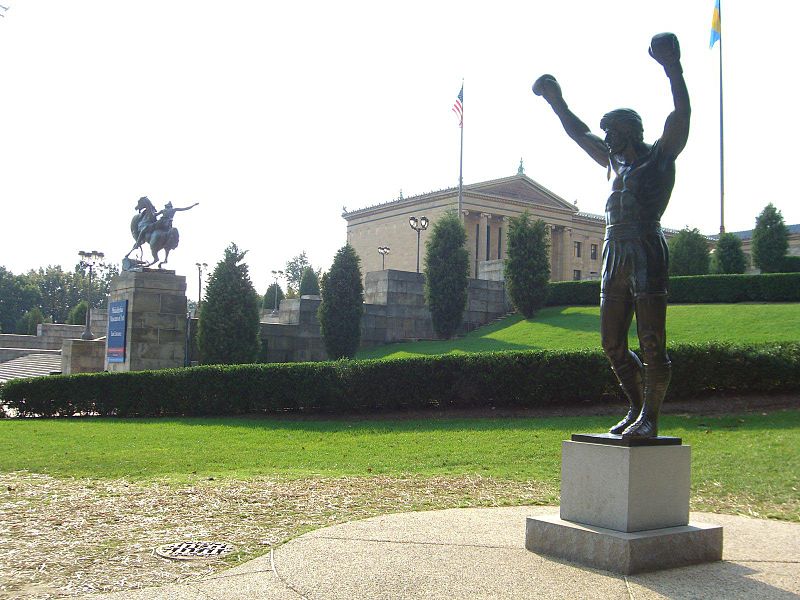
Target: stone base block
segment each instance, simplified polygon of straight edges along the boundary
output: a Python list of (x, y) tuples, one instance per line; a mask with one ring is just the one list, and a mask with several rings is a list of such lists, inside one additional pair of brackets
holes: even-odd
[(629, 533), (562, 520), (557, 514), (539, 517), (528, 517), (526, 525), (526, 548), (530, 551), (563, 559), (583, 565), (626, 575), (722, 560), (723, 527), (695, 522), (685, 526), (648, 530)]
[(683, 526), (689, 524), (690, 467), (691, 447), (679, 445), (658, 445), (629, 447), (599, 443), (588, 443), (577, 441), (564, 441), (562, 447), (562, 461), (560, 517), (565, 520), (625, 532), (631, 532)]

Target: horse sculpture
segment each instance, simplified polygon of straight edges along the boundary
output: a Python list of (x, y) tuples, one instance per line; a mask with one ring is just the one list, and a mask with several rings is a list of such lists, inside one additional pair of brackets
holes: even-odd
[[(131, 232), (135, 240), (134, 245), (125, 257), (126, 261), (137, 267), (149, 267), (157, 263), (159, 269), (168, 261), (169, 253), (179, 245), (179, 231), (171, 225), (175, 212), (189, 210), (199, 203), (183, 208), (173, 208), (172, 204), (168, 202), (163, 210), (157, 212), (151, 201), (146, 197), (141, 197), (136, 206), (137, 214), (131, 219)], [(142, 247), (145, 243), (149, 244), (153, 258), (152, 262), (147, 263), (142, 260), (132, 260), (128, 258), (133, 251), (139, 249), (142, 253)], [(160, 261), (159, 254), (163, 249), (165, 253), (164, 260)]]

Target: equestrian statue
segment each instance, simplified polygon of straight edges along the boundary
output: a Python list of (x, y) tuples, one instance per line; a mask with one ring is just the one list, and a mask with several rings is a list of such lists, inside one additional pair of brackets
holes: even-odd
[[(177, 228), (173, 227), (173, 218), (176, 212), (189, 210), (200, 203), (196, 203), (188, 207), (174, 208), (171, 202), (167, 202), (163, 210), (157, 211), (151, 201), (146, 196), (140, 198), (136, 206), (137, 214), (132, 218), (130, 227), (135, 243), (123, 260), (123, 270), (130, 270), (150, 267), (157, 263), (159, 269), (168, 261), (169, 253), (179, 245), (179, 233)], [(148, 263), (141, 258), (143, 252), (142, 248), (145, 243), (149, 244), (153, 260)], [(130, 259), (130, 254), (138, 248), (140, 253), (140, 259)], [(159, 254), (163, 249), (165, 253), (164, 260), (160, 261)]]

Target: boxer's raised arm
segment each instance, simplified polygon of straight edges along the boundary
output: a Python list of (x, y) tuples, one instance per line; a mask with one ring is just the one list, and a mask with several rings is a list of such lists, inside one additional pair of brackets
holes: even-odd
[(676, 36), (671, 33), (661, 33), (653, 37), (649, 51), (650, 55), (660, 64), (664, 67), (665, 72), (670, 81), (675, 110), (667, 117), (660, 145), (665, 155), (673, 159), (681, 152), (687, 143), (689, 130), (691, 109), (687, 87), (684, 79), (680, 62), (680, 47)]
[(609, 159), (607, 146), (601, 138), (591, 132), (587, 125), (571, 112), (563, 98), (560, 86), (554, 77), (546, 74), (539, 77), (533, 85), (532, 90), (538, 96), (542, 96), (548, 103), (559, 118), (567, 134), (593, 159), (604, 168), (608, 166)]

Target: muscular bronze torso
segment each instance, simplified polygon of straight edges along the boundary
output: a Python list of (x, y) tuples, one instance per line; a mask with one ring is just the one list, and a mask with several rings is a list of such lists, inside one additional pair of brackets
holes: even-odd
[(612, 186), (612, 192), (608, 199), (605, 212), (607, 225), (642, 223), (658, 223), (668, 203), (675, 181), (675, 160), (665, 159), (657, 141), (650, 149), (648, 154), (639, 158), (631, 165), (615, 164), (616, 177)]

